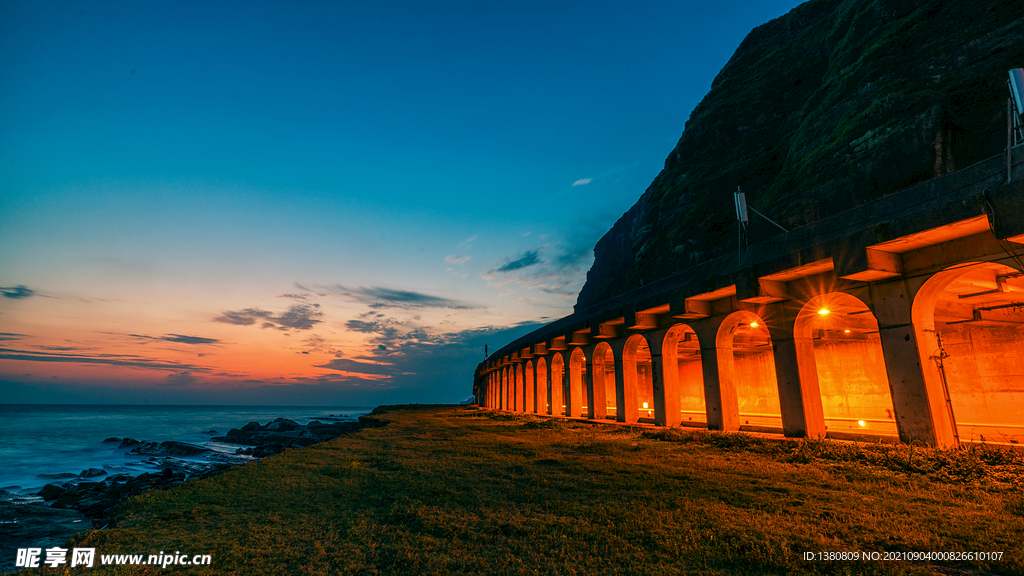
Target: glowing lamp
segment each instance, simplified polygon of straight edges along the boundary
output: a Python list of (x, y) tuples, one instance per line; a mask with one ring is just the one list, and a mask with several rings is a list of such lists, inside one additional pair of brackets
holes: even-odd
[(827, 308), (823, 308), (818, 311), (818, 314), (823, 315), (827, 315), (831, 312)]
[(760, 325), (756, 322), (751, 322), (749, 327), (756, 328)]
[(866, 424), (864, 420), (859, 420), (858, 422), (859, 426), (863, 427), (867, 425)]
[(643, 406), (644, 409), (648, 409), (649, 402), (645, 402), (644, 401)]
[(848, 329), (844, 330), (844, 333), (850, 333), (850, 331), (851, 330)]

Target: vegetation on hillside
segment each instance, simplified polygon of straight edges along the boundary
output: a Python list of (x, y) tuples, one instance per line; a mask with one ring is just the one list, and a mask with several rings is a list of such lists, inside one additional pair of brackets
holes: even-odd
[[(660, 173), (634, 207), (597, 244), (594, 263), (576, 307), (582, 309), (735, 248), (736, 229), (732, 193), (741, 185), (750, 205), (791, 229), (1000, 153), (1005, 145), (1006, 71), (1024, 64), (1024, 12), (1020, 2), (973, 2), (966, 0), (810, 0), (785, 15), (752, 30), (714, 81), (709, 92), (692, 113), (679, 140)], [(758, 241), (778, 232), (774, 226), (752, 215), (751, 238)]]

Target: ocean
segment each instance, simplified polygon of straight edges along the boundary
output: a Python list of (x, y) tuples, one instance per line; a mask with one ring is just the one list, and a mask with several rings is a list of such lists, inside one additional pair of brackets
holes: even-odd
[(144, 456), (128, 454), (126, 449), (118, 449), (119, 442), (103, 442), (108, 438), (130, 438), (160, 442), (172, 440), (203, 446), (225, 453), (233, 453), (239, 446), (215, 442), (211, 438), (255, 420), (264, 425), (280, 416), (304, 425), (313, 420), (330, 421), (350, 421), (369, 413), (373, 406), (183, 406), (119, 405), (0, 405), (0, 500), (20, 503), (42, 500), (34, 495), (44, 484), (63, 481), (41, 475), (78, 474), (90, 468), (104, 469), (108, 474), (128, 473), (134, 475), (153, 470)]

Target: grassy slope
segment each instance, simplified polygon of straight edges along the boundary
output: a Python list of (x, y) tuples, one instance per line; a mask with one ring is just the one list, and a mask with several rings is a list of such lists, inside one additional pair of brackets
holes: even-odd
[[(98, 554), (173, 551), (213, 554), (213, 566), (204, 573), (363, 574), (510, 574), (931, 573), (924, 564), (907, 562), (827, 563), (801, 561), (803, 551), (910, 550), (993, 550), (1006, 552), (1001, 563), (960, 562), (946, 565), (965, 572), (1024, 573), (1024, 494), (1020, 488), (1024, 462), (1005, 453), (942, 453), (905, 447), (791, 442), (704, 432), (643, 432), (621, 428), (489, 413), (467, 408), (388, 411), (378, 417), (392, 423), (323, 444), (292, 451), (169, 491), (145, 494), (128, 505), (122, 529), (83, 533), (74, 546), (96, 546)], [(146, 572), (93, 568), (89, 574)]]

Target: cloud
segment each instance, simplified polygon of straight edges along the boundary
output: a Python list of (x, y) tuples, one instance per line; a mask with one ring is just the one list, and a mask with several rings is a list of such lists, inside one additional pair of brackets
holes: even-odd
[(6, 341), (17, 340), (22, 338), (27, 337), (27, 335), (12, 333), (0, 333), (0, 341)]
[(208, 372), (209, 368), (179, 363), (178, 362), (149, 359), (133, 355), (103, 354), (88, 355), (84, 354), (69, 354), (20, 350), (0, 348), (0, 359), (45, 362), (72, 363), (98, 365), (107, 365), (165, 371), (175, 371)]
[(40, 350), (57, 351), (76, 351), (85, 350), (86, 348), (73, 347), (67, 346), (41, 345), (37, 345), (32, 347)]
[(449, 255), (444, 258), (445, 262), (452, 264), (462, 264), (470, 260), (470, 256), (466, 255), (463, 256)]
[(578, 186), (580, 186), (588, 184), (592, 182), (592, 178), (583, 178), (585, 179), (580, 179), (576, 181), (572, 184), (573, 187)]
[(264, 311), (250, 308), (239, 311), (229, 311), (224, 313), (220, 316), (214, 318), (214, 321), (224, 323), (236, 325), (254, 325), (258, 318), (264, 318), (272, 316), (271, 312)]
[[(578, 219), (564, 232), (561, 240), (541, 246), (525, 253), (507, 257), (502, 265), (481, 275), (491, 286), (501, 289), (503, 296), (514, 294), (513, 286), (528, 290), (534, 290), (564, 298), (572, 298), (576, 296), (584, 281), (594, 247), (599, 239), (608, 229), (613, 216), (596, 214), (584, 220)], [(551, 306), (546, 302), (537, 300), (534, 305)], [(531, 253), (537, 253), (536, 261), (531, 263)]]
[(368, 362), (339, 358), (320, 365), (316, 365), (316, 367), (334, 370), (341, 372), (355, 373), (364, 375), (391, 376), (404, 373), (400, 369), (396, 368), (393, 364)]
[(169, 334), (159, 338), (159, 339), (171, 342), (189, 344), (210, 344), (216, 343), (220, 342), (216, 339), (200, 337), (174, 334)]
[(330, 354), (340, 358), (343, 354), (341, 349), (336, 348), (322, 337), (314, 334), (304, 340), (303, 345), (305, 349), (302, 353), (307, 354), (310, 352), (316, 352)]
[(452, 375), (471, 373), (476, 364), (483, 359), (484, 345), (489, 344), (492, 350), (541, 326), (536, 322), (525, 322), (509, 327), (485, 327), (453, 332), (435, 332), (429, 327), (403, 323), (391, 318), (385, 318), (372, 321), (357, 321), (362, 331), (375, 334), (369, 341), (376, 346), (366, 356), (358, 358), (353, 362), (329, 362), (318, 367), (350, 373), (378, 374), (397, 389), (421, 390), (423, 394), (436, 397), (440, 394), (464, 395), (468, 386), (452, 380)]
[(239, 311), (227, 311), (212, 320), (216, 322), (245, 326), (253, 325), (261, 321), (261, 328), (273, 328), (285, 331), (290, 329), (299, 330), (309, 330), (322, 321), (318, 319), (324, 315), (318, 309), (320, 304), (294, 304), (286, 311), (276, 316), (271, 312), (253, 308), (244, 309)]
[(155, 340), (194, 345), (213, 344), (221, 342), (216, 339), (200, 337), (175, 334), (168, 334), (164, 336), (160, 336), (156, 337), (152, 336), (135, 334), (129, 334), (130, 337), (145, 340)]
[(0, 287), (0, 294), (7, 298), (16, 299), (23, 299), (28, 298), (36, 294), (35, 291), (23, 285), (20, 285), (12, 287)]
[(189, 386), (200, 382), (189, 372), (186, 371), (182, 372), (168, 374), (166, 378), (166, 384), (174, 386)]
[(281, 298), (286, 298), (299, 300), (303, 300), (303, 301), (308, 299), (308, 295), (303, 294), (286, 293), (279, 296)]
[(273, 322), (277, 323), (281, 328), (303, 330), (311, 329), (316, 324), (322, 322), (316, 318), (323, 317), (323, 313), (318, 311), (319, 304), (308, 305), (302, 304), (291, 306), (286, 312), (276, 317), (269, 319)]
[(519, 255), (514, 259), (508, 259), (506, 263), (497, 269), (496, 272), (509, 272), (535, 265), (540, 263), (539, 250), (530, 250)]
[(475, 241), (478, 237), (477, 235), (473, 235), (459, 243), (458, 247), (465, 249), (469, 247), (473, 241)]
[(319, 286), (307, 287), (297, 284), (301, 289), (324, 296), (341, 296), (348, 297), (367, 304), (374, 308), (435, 308), (458, 309), (473, 309), (479, 307), (451, 299), (434, 296), (418, 292), (379, 287), (369, 287), (350, 288), (337, 284), (330, 286)]

